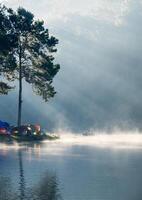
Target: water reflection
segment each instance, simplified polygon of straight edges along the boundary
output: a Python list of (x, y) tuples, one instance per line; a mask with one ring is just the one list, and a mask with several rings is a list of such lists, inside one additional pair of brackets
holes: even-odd
[[(35, 143), (29, 144), (21, 143), (17, 146), (12, 145), (2, 146), (0, 144), (0, 164), (1, 168), (0, 173), (1, 174), (0, 181), (0, 199), (15, 200), (58, 200), (63, 198), (66, 200), (114, 200), (137, 200), (141, 199), (142, 193), (141, 189), (142, 181), (141, 171), (142, 167), (142, 135), (140, 134), (119, 135), (106, 135), (84, 136), (65, 136), (58, 141), (54, 142)], [(3, 147), (6, 154), (1, 151)]]
[(57, 178), (55, 174), (52, 174), (52, 175), (48, 173), (46, 173), (44, 178), (33, 188), (34, 199), (37, 200), (57, 200), (62, 199), (60, 193), (59, 189), (58, 188), (58, 183)]
[[(18, 188), (16, 187), (16, 183), (13, 183), (11, 178), (2, 176), (0, 176), (0, 200), (45, 200), (60, 200), (62, 199), (58, 186), (58, 180), (56, 174), (52, 172), (46, 171), (40, 179), (40, 180), (31, 186), (29, 186), (28, 179), (26, 179), (25, 175), (23, 159), (23, 153), (21, 149), (19, 149), (18, 154), (18, 161), (19, 171), (18, 180), (19, 178), (18, 184)], [(28, 188), (27, 186), (28, 184)]]
[(6, 177), (0, 177), (0, 199), (3, 200), (14, 200), (15, 198), (15, 193), (14, 195), (13, 190), (10, 178)]
[(20, 187), (19, 188), (20, 194), (19, 198), (20, 200), (24, 200), (26, 196), (25, 195), (25, 183), (24, 170), (23, 165), (22, 154), (22, 150), (19, 150), (18, 152), (19, 166), (19, 177), (20, 181), (19, 179), (19, 185)]

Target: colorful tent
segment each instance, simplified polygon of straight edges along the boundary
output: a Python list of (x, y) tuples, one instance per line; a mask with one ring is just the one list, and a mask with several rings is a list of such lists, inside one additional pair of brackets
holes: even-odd
[(6, 122), (4, 122), (0, 120), (0, 134), (9, 134), (10, 132), (9, 133), (10, 127), (10, 125)]
[(0, 120), (0, 128), (2, 128), (9, 129), (10, 125), (6, 122), (4, 122)]

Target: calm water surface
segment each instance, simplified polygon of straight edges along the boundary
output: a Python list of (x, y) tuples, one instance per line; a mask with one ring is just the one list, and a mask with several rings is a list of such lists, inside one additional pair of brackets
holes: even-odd
[(39, 200), (54, 200), (58, 199), (71, 200), (142, 200), (142, 147), (140, 142), (141, 136), (135, 140), (133, 136), (126, 144), (127, 138), (123, 138), (117, 137), (112, 140), (99, 139), (97, 138), (98, 143), (93, 143), (94, 137), (86, 137), (81, 136), (80, 138), (70, 138), (63, 141), (51, 142), (47, 142), (40, 144), (30, 144), (32, 145), (22, 144), (19, 147), (17, 144), (11, 145), (7, 145), (1, 144), (0, 151), (0, 200), (6, 200), (17, 199), (22, 200), (26, 199)]

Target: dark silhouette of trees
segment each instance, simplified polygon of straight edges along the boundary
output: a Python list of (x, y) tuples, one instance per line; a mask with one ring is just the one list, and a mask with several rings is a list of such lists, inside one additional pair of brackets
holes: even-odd
[[(19, 8), (16, 12), (4, 6), (0, 6), (0, 75), (4, 77), (4, 80), (9, 81), (13, 81), (18, 80), (19, 84), (18, 112), (17, 126), (21, 126), (22, 101), (22, 89), (23, 79), (27, 82), (32, 85), (33, 90), (36, 94), (41, 96), (47, 102), (49, 98), (54, 97), (55, 93), (56, 93), (52, 84), (54, 76), (56, 75), (60, 68), (59, 64), (54, 64), (54, 54), (57, 50), (55, 47), (58, 41), (55, 37), (49, 35), (48, 29), (44, 27), (44, 22), (39, 20), (35, 20), (33, 14), (23, 8)], [(2, 81), (0, 84), (0, 94), (6, 94), (13, 88), (7, 83)]]

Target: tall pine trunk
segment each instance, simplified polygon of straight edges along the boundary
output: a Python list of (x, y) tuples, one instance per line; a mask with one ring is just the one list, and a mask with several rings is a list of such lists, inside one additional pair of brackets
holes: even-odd
[(18, 106), (18, 115), (17, 126), (20, 127), (21, 125), (22, 110), (22, 62), (21, 61), (22, 57), (21, 53), (22, 55), (21, 45), (20, 43), (19, 59), (19, 91)]

